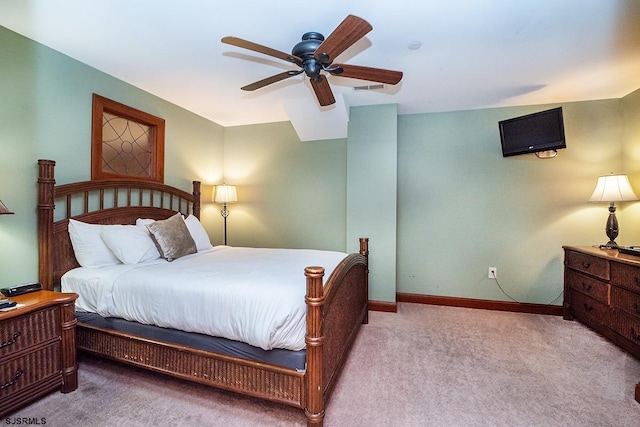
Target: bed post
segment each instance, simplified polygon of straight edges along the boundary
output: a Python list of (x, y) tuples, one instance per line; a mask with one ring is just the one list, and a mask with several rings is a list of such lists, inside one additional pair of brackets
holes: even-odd
[(368, 246), (369, 238), (359, 238), (360, 246), (359, 253), (365, 257), (367, 265), (365, 275), (365, 302), (367, 306), (363, 320), (362, 324), (368, 324), (368, 291), (369, 285), (368, 287), (369, 267), (369, 251)]
[(306, 267), (305, 271), (307, 290), (305, 301), (307, 305), (307, 332), (305, 337), (307, 365), (306, 374), (306, 391), (307, 391), (305, 412), (308, 426), (322, 426), (324, 415), (323, 364), (323, 344), (324, 338), (322, 328), (322, 313), (324, 302), (324, 292), (323, 285), (324, 267)]
[(201, 182), (199, 181), (194, 181), (192, 182), (193, 186), (193, 191), (192, 193), (194, 197), (194, 200), (192, 208), (192, 213), (196, 218), (200, 219), (201, 199)]
[(53, 266), (52, 262), (53, 256), (53, 212), (55, 207), (54, 200), (54, 187), (55, 185), (54, 172), (55, 161), (38, 159), (39, 170), (38, 181), (38, 204), (37, 209), (39, 268), (39, 280), (45, 290), (53, 290)]

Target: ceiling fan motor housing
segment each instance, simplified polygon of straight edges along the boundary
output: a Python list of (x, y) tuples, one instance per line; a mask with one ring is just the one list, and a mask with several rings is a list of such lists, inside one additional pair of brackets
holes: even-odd
[(317, 32), (307, 32), (302, 36), (302, 40), (295, 45), (292, 50), (292, 54), (304, 60), (309, 57), (313, 57), (315, 51), (320, 45), (324, 40), (324, 36)]
[(316, 80), (320, 77), (320, 72), (323, 68), (321, 63), (313, 56), (316, 50), (324, 40), (324, 36), (317, 32), (309, 32), (302, 35), (302, 40), (295, 45), (292, 50), (292, 54), (302, 59), (302, 66), (306, 75), (310, 78)]

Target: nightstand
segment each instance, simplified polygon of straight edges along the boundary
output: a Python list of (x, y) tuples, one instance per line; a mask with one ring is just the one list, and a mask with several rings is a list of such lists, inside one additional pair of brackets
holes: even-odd
[(22, 406), (59, 388), (63, 394), (77, 390), (77, 368), (75, 341), (75, 301), (78, 296), (74, 293), (61, 293), (43, 290), (10, 298), (18, 303), (17, 307), (7, 311), (0, 311), (0, 417), (10, 413)]
[[(603, 249), (596, 247), (563, 246), (565, 251), (564, 310), (564, 319), (568, 320), (577, 319), (634, 356), (640, 359), (640, 257), (621, 253), (615, 249)], [(635, 398), (640, 404), (640, 382), (635, 387)]]

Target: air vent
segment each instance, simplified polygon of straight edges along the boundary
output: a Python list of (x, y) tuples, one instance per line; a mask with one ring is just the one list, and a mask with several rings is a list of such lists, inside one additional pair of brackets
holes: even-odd
[(373, 90), (384, 89), (384, 85), (382, 84), (376, 84), (374, 85), (370, 85), (358, 86), (354, 87), (355, 92), (356, 91), (367, 90)]

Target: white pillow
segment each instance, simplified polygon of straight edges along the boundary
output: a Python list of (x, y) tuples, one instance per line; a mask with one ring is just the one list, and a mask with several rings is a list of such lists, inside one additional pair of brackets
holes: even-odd
[(197, 250), (201, 251), (213, 248), (208, 235), (206, 231), (198, 219), (198, 218), (193, 215), (190, 215), (185, 218), (185, 222), (190, 233), (196, 244)]
[[(213, 248), (208, 235), (206, 231), (198, 219), (198, 218), (192, 215), (188, 215), (185, 219), (185, 223), (192, 237), (196, 244), (197, 250), (201, 251)], [(136, 219), (136, 226), (145, 227), (155, 221), (153, 219), (141, 218)]]
[(99, 267), (120, 264), (120, 260), (115, 255), (107, 246), (100, 235), (104, 225), (84, 223), (73, 219), (69, 219), (68, 231), (77, 261), (83, 267)]
[(160, 254), (148, 231), (140, 227), (133, 225), (113, 225), (102, 227), (101, 236), (107, 246), (123, 264), (136, 264), (142, 262), (160, 258)]
[(136, 226), (144, 228), (146, 230), (147, 225), (151, 224), (152, 223), (156, 221), (153, 219), (141, 218), (137, 218), (136, 222)]

